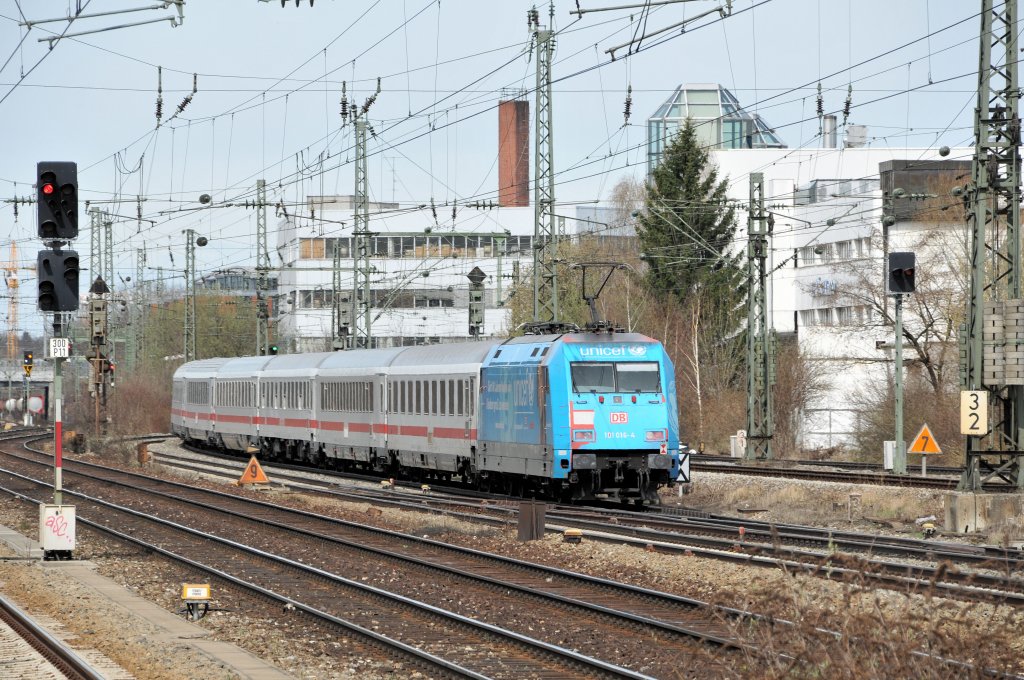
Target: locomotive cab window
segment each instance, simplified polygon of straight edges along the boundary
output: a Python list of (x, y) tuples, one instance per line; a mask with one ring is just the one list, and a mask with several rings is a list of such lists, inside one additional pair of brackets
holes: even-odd
[(657, 362), (607, 362), (595, 363), (571, 363), (571, 372), (574, 391), (578, 393), (592, 392), (597, 393), (615, 392), (636, 393), (656, 393), (661, 391), (659, 366)]
[(656, 362), (621, 362), (615, 364), (616, 370), (616, 376), (619, 392), (661, 392), (660, 383), (659, 367)]
[(615, 392), (615, 384), (614, 365), (610, 363), (571, 363), (571, 371), (573, 390), (578, 393), (593, 392)]

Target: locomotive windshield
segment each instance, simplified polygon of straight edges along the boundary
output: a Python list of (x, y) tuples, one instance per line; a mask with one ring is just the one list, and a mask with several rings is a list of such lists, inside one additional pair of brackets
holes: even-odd
[(572, 378), (575, 392), (615, 392), (614, 371), (614, 363), (571, 363)]
[(575, 362), (570, 365), (574, 391), (578, 393), (591, 392), (625, 392), (629, 393), (642, 392), (661, 392), (659, 367), (656, 362), (580, 363)]
[(657, 362), (637, 362), (633, 363), (616, 363), (616, 374), (619, 392), (661, 392), (660, 383), (659, 368)]

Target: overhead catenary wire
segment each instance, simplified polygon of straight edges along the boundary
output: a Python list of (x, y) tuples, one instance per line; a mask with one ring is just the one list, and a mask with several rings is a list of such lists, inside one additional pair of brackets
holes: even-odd
[[(182, 183), (183, 185), (183, 180)], [(186, 147), (187, 149), (187, 146)], [(183, 176), (184, 178), (184, 175)]]

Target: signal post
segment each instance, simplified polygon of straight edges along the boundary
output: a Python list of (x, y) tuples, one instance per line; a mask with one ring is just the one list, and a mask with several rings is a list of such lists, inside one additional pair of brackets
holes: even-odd
[(907, 453), (906, 444), (903, 438), (903, 361), (902, 357), (903, 325), (902, 311), (904, 295), (915, 292), (915, 254), (911, 252), (889, 252), (888, 259), (887, 293), (895, 297), (895, 359), (894, 363), (895, 391), (895, 451), (893, 465), (893, 472), (902, 475), (907, 473)]
[(31, 425), (31, 417), (29, 409), (30, 387), (30, 377), (33, 369), (34, 361), (34, 353), (31, 351), (24, 351), (23, 358), (24, 382), (25, 380), (24, 391), (23, 424), (27, 426)]
[[(65, 248), (78, 234), (77, 164), (70, 162), (39, 162), (37, 166), (37, 203), (38, 235), (48, 249), (39, 251), (37, 259), (38, 283), (38, 309), (44, 313), (53, 313), (53, 336), (49, 342), (48, 358), (54, 361), (54, 483), (53, 504), (41, 504), (39, 532), (45, 559), (70, 559), (75, 546), (75, 507), (62, 503), (62, 362), (70, 357), (71, 343), (64, 336), (63, 313), (77, 311), (79, 306), (78, 289), (79, 261), (77, 252)], [(26, 382), (31, 371), (30, 356), (25, 356)]]

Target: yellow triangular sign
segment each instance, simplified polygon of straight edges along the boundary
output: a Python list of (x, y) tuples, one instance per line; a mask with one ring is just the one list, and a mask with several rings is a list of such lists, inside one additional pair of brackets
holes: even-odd
[(244, 472), (239, 479), (237, 485), (250, 484), (269, 484), (269, 480), (265, 474), (255, 456), (252, 456)]
[(910, 453), (931, 454), (941, 454), (941, 450), (937, 443), (928, 426), (924, 424), (914, 440), (909, 450)]

